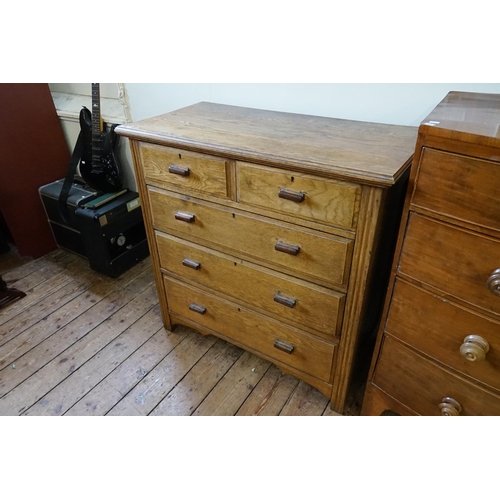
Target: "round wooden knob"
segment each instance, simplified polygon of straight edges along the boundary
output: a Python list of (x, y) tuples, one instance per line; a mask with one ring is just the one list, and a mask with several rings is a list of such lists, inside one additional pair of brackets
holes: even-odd
[(489, 343), (485, 339), (480, 336), (476, 335), (470, 335), (465, 337), (464, 341), (460, 348), (460, 352), (464, 359), (468, 361), (475, 362), (481, 361), (485, 359), (486, 354), (489, 350)]
[(487, 285), (491, 293), (495, 294), (500, 296), (500, 268), (499, 268), (495, 270), (494, 270), (490, 277), (489, 277), (487, 281)]
[(459, 416), (462, 410), (462, 406), (454, 399), (449, 397), (445, 397), (439, 407), (442, 416)]

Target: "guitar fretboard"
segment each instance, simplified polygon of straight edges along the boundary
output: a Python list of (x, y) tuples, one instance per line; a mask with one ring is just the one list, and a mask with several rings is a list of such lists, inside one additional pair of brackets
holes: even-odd
[(92, 130), (92, 151), (93, 165), (97, 165), (100, 163), (101, 155), (100, 155), (102, 146), (101, 141), (101, 124), (100, 101), (100, 88), (99, 83), (92, 83)]

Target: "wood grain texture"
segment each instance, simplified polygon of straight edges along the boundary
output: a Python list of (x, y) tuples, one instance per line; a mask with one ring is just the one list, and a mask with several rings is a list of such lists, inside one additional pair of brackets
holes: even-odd
[(458, 220), (458, 223), (464, 221), (495, 230), (500, 236), (500, 198), (498, 194), (500, 190), (500, 162), (494, 162), (427, 148), (423, 148), (418, 169), (418, 179), (412, 201), (417, 211), (421, 207)]
[[(229, 341), (272, 362), (332, 398), (332, 408), (342, 412), (348, 405), (347, 392), (367, 374), (364, 367), (373, 345), (373, 334), (387, 277), (389, 255), (393, 247), (393, 233), (397, 223), (416, 135), (413, 128), (365, 123), (202, 103), (120, 128), (120, 134), (130, 138), (135, 152), (134, 160), (141, 187), (153, 263), (165, 322), (169, 330), (176, 321)], [(201, 172), (191, 185), (189, 179), (191, 170)], [(218, 190), (225, 183), (227, 199)], [(269, 334), (284, 331), (284, 339)], [(170, 183), (173, 164), (175, 181)], [(336, 347), (339, 338), (341, 347), (337, 355)], [(186, 292), (193, 299), (186, 303)], [(206, 186), (198, 180), (205, 176)], [(192, 297), (204, 299), (198, 304)], [(187, 247), (189, 255), (181, 255)], [(162, 271), (166, 279), (160, 283)]]
[(439, 407), (444, 397), (450, 397), (458, 401), (463, 407), (462, 416), (500, 415), (500, 400), (495, 394), (479, 388), (465, 379), (459, 377), (438, 364), (417, 354), (391, 337), (385, 337), (373, 383), (392, 396), (398, 401), (421, 415), (436, 416), (442, 415)]
[(270, 362), (248, 352), (244, 352), (226, 374), (215, 388), (199, 406), (193, 414), (193, 416), (204, 416), (208, 415), (217, 416), (224, 416), (235, 415), (269, 367)]
[[(500, 302), (486, 284), (500, 261), (499, 204), (498, 199), (500, 156), (500, 95), (450, 92), (420, 125), (416, 148), (388, 292), (374, 354), (362, 414), (377, 415), (385, 409), (402, 414), (438, 415), (443, 412), (439, 407), (445, 397), (458, 401), (464, 410), (459, 415), (498, 415), (500, 400), (499, 368), (496, 347), (486, 350), (484, 342), (497, 344), (500, 321)], [(485, 355), (482, 361), (467, 361), (464, 356), (471, 345), (464, 340), (475, 334), (473, 345), (476, 354)]]
[[(391, 308), (386, 325), (386, 332), (412, 346), (416, 349), (450, 367), (496, 389), (500, 389), (500, 320), (495, 320), (481, 316), (455, 304), (448, 299), (426, 291), (419, 287), (398, 279), (394, 289)], [(460, 348), (467, 336), (472, 334), (482, 336), (491, 346), (484, 360), (472, 362), (464, 359), (460, 352)]]
[[(191, 338), (191, 345), (206, 337), (191, 328), (180, 325), (171, 332), (164, 330), (152, 284), (151, 259), (145, 259), (116, 279), (101, 275), (90, 269), (86, 260), (78, 258), (80, 265), (66, 266), (61, 272), (68, 277), (68, 286), (41, 295), (19, 314), (19, 328), (14, 328), (15, 315), (9, 324), (10, 338), (0, 346), (0, 375), (3, 380), (16, 379), (0, 400), (0, 415), (48, 415), (86, 416), (115, 414), (137, 416), (159, 412), (165, 398), (180, 403), (175, 406), (178, 415), (189, 405), (198, 407), (218, 387), (213, 409), (217, 411), (223, 398), (226, 409), (231, 408), (240, 415), (245, 415), (244, 402), (257, 400), (252, 396), (260, 381), (272, 371), (284, 384), (278, 383), (275, 397), (270, 397), (269, 404), (277, 416), (297, 387), (299, 380), (291, 375), (285, 375), (268, 360), (261, 360), (263, 369), (250, 385), (242, 383), (240, 390), (232, 390), (245, 370), (232, 369), (242, 350), (222, 340), (217, 341), (217, 352), (209, 348), (201, 358), (182, 356), (182, 362), (176, 364), (173, 353), (185, 339)], [(34, 274), (31, 281), (39, 286), (50, 279), (50, 274), (35, 274), (48, 263), (60, 261), (64, 254), (69, 255), (65, 250), (57, 250), (41, 259), (15, 262), (6, 255), (0, 255), (0, 264), (5, 264), (4, 273), (13, 282)], [(154, 396), (148, 403), (156, 406), (148, 413), (129, 396), (144, 379), (153, 373), (162, 377), (163, 369), (169, 366), (177, 375), (167, 372), (165, 383), (155, 378), (143, 385), (139, 394), (149, 387)], [(249, 415), (253, 413), (253, 403), (246, 406)], [(67, 301), (63, 300), (64, 291), (71, 291)], [(178, 380), (169, 390), (168, 380)], [(28, 290), (27, 296), (37, 292), (34, 288)], [(210, 409), (206, 406), (203, 414), (210, 414)], [(221, 366), (229, 367), (228, 371), (220, 370)], [(310, 391), (312, 405), (315, 393)], [(185, 412), (186, 416), (193, 413), (193, 409)], [(229, 373), (227, 381), (218, 386)], [(9, 262), (18, 267), (10, 269)]]
[(419, 133), (445, 140), (456, 140), (471, 148), (482, 146), (498, 148), (500, 144), (500, 138), (498, 134), (499, 127), (500, 95), (496, 94), (465, 92), (449, 92), (421, 124), (419, 128)]
[[(348, 229), (355, 229), (357, 222), (361, 192), (361, 187), (357, 185), (294, 173), (278, 169), (268, 169), (242, 162), (237, 162), (238, 190), (238, 200), (242, 203), (275, 210), (286, 214), (292, 214), (298, 217), (329, 224)], [(300, 202), (279, 198), (280, 189), (286, 189), (292, 192), (303, 194), (304, 200)]]
[[(349, 272), (353, 241), (344, 238), (330, 236), (311, 230), (307, 231), (293, 226), (240, 211), (230, 210), (224, 207), (195, 200), (187, 200), (182, 196), (150, 189), (148, 191), (153, 219), (153, 224), (156, 229), (211, 247), (216, 247), (233, 255), (239, 255), (253, 261), (271, 263), (276, 270), (284, 270), (319, 283), (342, 290), (345, 286)], [(275, 245), (280, 242), (300, 247), (299, 255), (295, 256), (282, 253), (275, 250)], [(194, 215), (194, 223), (188, 223), (174, 219), (178, 211)]]
[[(361, 326), (366, 316), (366, 311), (370, 308), (369, 300), (366, 295), (367, 285), (373, 266), (372, 260), (375, 259), (374, 244), (378, 235), (379, 225), (378, 215), (382, 207), (384, 193), (371, 187), (365, 186), (360, 216), (360, 228), (358, 232), (349, 285), (351, 292), (347, 297), (341, 339), (339, 344), (335, 378), (336, 383), (332, 398), (332, 409), (341, 412), (345, 404), (349, 386), (353, 375), (352, 365), (356, 357), (356, 350), (359, 344), (361, 333)], [(376, 325), (363, 325), (365, 337), (372, 335)]]
[(404, 166), (414, 149), (417, 135), (416, 128), (269, 111), (203, 102), (167, 114), (118, 127), (115, 132), (132, 139), (189, 149), (196, 152), (213, 154), (236, 160), (248, 161), (266, 165), (285, 167), (304, 172), (352, 180), (357, 179), (367, 184), (391, 186), (405, 170)]
[[(312, 283), (279, 273), (224, 254), (157, 231), (156, 237), (162, 268), (179, 277), (190, 280), (230, 296), (233, 300), (249, 303), (280, 320), (288, 323), (292, 326), (300, 325), (305, 328), (309, 328), (327, 339), (334, 339), (341, 323), (344, 300), (344, 295)], [(296, 300), (296, 305), (292, 308), (286, 307), (273, 300), (277, 293)], [(199, 264), (198, 270), (183, 265), (185, 257)], [(252, 283), (252, 287), (244, 287), (244, 283)]]
[[(140, 143), (139, 149), (144, 172), (144, 176), (147, 184), (173, 190), (185, 190), (200, 191), (224, 198), (228, 198), (228, 188), (226, 184), (226, 160), (222, 158), (218, 159), (212, 156), (199, 155), (181, 150), (144, 143)], [(177, 166), (188, 169), (188, 176), (182, 176), (169, 172), (170, 166)]]
[[(165, 284), (169, 298), (169, 306), (173, 314), (184, 317), (245, 345), (299, 370), (307, 371), (310, 375), (326, 382), (330, 381), (335, 344), (325, 342), (302, 332), (254, 313), (247, 309), (217, 298), (200, 290), (183, 283), (165, 278)], [(277, 338), (293, 345), (295, 349), (291, 355), (274, 348), (274, 343)], [(189, 309), (192, 302), (207, 309), (203, 315)]]
[(431, 285), (454, 297), (492, 313), (500, 314), (500, 299), (489, 291), (486, 282), (500, 262), (500, 241), (486, 237), (443, 223), (413, 213), (410, 217), (399, 267), (399, 272)]
[(290, 375), (284, 374), (275, 366), (271, 365), (265, 374), (260, 380), (244, 403), (239, 409), (236, 415), (253, 416), (278, 416), (300, 382), (294, 377)]
[(130, 145), (138, 191), (140, 195), (144, 221), (153, 269), (163, 321), (166, 328), (171, 330), (171, 326), (168, 311), (168, 307), (166, 298), (163, 287), (163, 282), (160, 267), (158, 252), (154, 243), (154, 233), (151, 210), (150, 204), (146, 202), (148, 193), (140, 162), (140, 155), (139, 144), (133, 140)]

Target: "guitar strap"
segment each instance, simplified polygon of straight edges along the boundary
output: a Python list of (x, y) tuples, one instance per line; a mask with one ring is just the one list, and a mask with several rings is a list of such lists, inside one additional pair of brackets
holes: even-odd
[(59, 198), (59, 206), (62, 219), (67, 223), (69, 223), (69, 212), (67, 204), (67, 201), (76, 171), (77, 166), (81, 158), (83, 151), (83, 139), (81, 131), (80, 131), (70, 160), (67, 172)]

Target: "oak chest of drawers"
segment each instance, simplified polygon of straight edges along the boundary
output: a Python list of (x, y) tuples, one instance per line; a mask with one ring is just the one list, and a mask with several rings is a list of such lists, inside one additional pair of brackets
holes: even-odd
[(500, 415), (500, 95), (451, 92), (420, 125), (415, 155), (390, 284), (362, 412), (366, 415), (379, 415), (388, 410), (403, 415)]
[(178, 323), (221, 337), (265, 358), (313, 386), (330, 398), (332, 409), (344, 413), (355, 379), (366, 377), (375, 338), (377, 320), (382, 306), (380, 288), (386, 285), (417, 128), (348, 121), (206, 103), (200, 103), (174, 112), (119, 127), (116, 131), (130, 140), (139, 192), (141, 196), (164, 322), (168, 330)]

